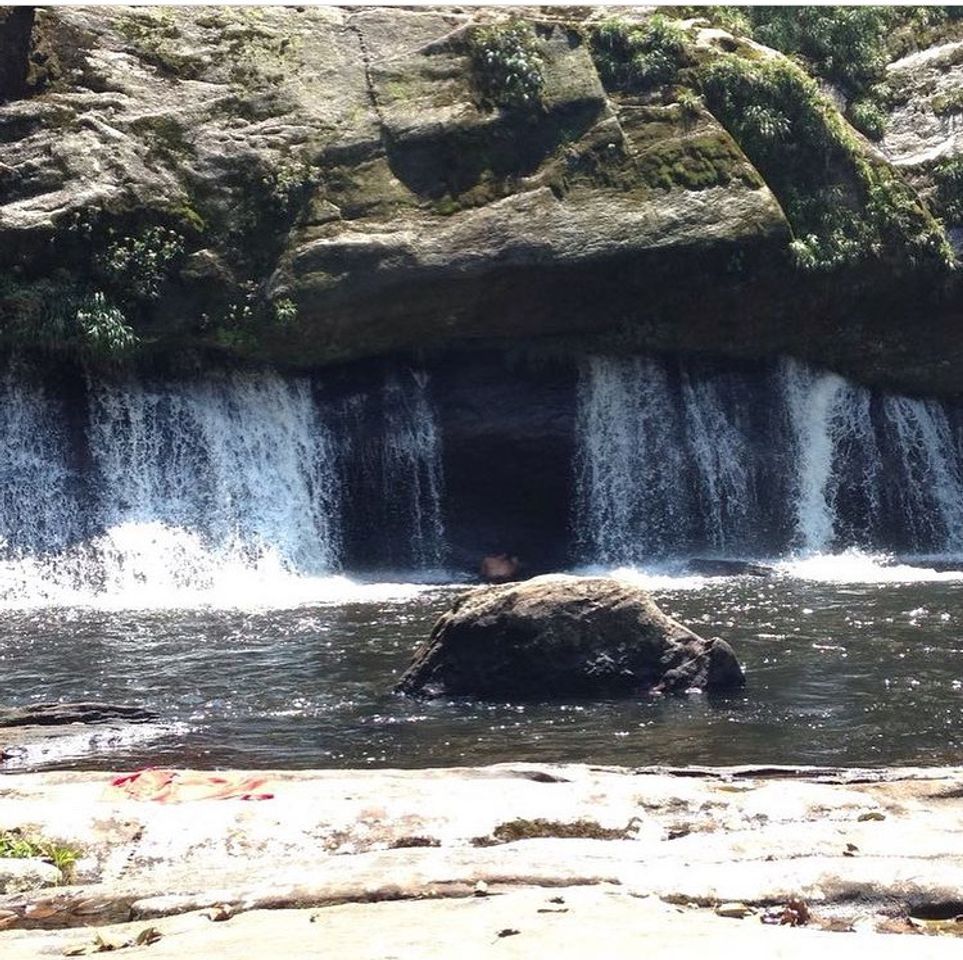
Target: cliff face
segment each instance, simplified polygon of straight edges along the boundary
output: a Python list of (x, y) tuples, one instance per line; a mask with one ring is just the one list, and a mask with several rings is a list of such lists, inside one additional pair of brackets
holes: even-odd
[[(598, 33), (607, 12), (575, 8), (527, 8), (510, 22), (502, 10), (285, 8), (62, 8), (0, 14), (0, 310), (8, 340), (102, 352), (139, 348), (171, 354), (192, 346), (300, 368), (472, 341), (551, 340), (564, 349), (641, 348), (765, 356), (788, 351), (864, 380), (919, 392), (959, 393), (963, 345), (955, 330), (956, 286), (952, 270), (937, 253), (942, 229), (904, 179), (826, 104), (773, 52), (692, 20), (666, 48), (675, 58), (674, 73), (629, 83), (619, 43), (651, 19), (643, 10), (624, 9), (621, 35)], [(796, 86), (785, 116), (823, 125), (813, 157), (795, 157), (800, 169), (819, 168), (821, 180), (793, 185), (773, 144), (797, 143), (794, 129), (761, 144), (740, 119), (736, 80), (764, 91)], [(851, 236), (797, 200), (807, 190), (835, 200), (847, 220), (870, 225)], [(494, 69), (514, 55), (535, 79), (528, 94), (512, 86), (519, 74)], [(822, 258), (816, 270), (800, 268), (793, 241)], [(825, 253), (838, 233), (849, 245), (838, 263)]]

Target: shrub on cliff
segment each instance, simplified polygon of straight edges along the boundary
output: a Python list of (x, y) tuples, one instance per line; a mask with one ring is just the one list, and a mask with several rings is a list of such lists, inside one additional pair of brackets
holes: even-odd
[(104, 294), (98, 291), (80, 301), (75, 311), (73, 336), (78, 340), (82, 351), (103, 357), (115, 356), (124, 353), (136, 345), (137, 337), (127, 323), (123, 313), (115, 306), (109, 302)]
[(183, 238), (175, 231), (159, 226), (146, 229), (137, 235), (112, 237), (99, 264), (109, 281), (138, 298), (146, 300), (156, 299), (174, 264), (183, 252)]
[(868, 159), (834, 108), (821, 94), (815, 81), (788, 59), (749, 60), (727, 54), (709, 63), (700, 71), (701, 86), (709, 109), (729, 130), (780, 201), (795, 235), (792, 247), (798, 266), (808, 270), (831, 269), (874, 256), (917, 265), (947, 266), (953, 258), (939, 225), (919, 202), (911, 188), (884, 163)]
[(933, 178), (936, 188), (934, 200), (938, 214), (954, 225), (963, 224), (963, 159), (957, 158), (940, 163), (933, 171)]
[(878, 141), (882, 139), (885, 133), (887, 124), (887, 116), (878, 104), (871, 99), (867, 98), (851, 103), (847, 111), (847, 118), (852, 125), (871, 140)]
[(783, 52), (802, 56), (816, 75), (839, 84), (851, 95), (864, 91), (881, 77), (888, 59), (886, 41), (895, 16), (887, 8), (875, 6), (827, 6), (773, 7), (761, 6), (748, 8), (747, 14), (752, 25), (752, 36), (758, 41)]
[(607, 20), (592, 28), (590, 35), (591, 52), (600, 77), (607, 89), (628, 92), (641, 92), (673, 81), (679, 69), (687, 64), (686, 33), (681, 25), (665, 16), (655, 15), (644, 23), (630, 24), (618, 19)]
[(84, 356), (105, 359), (119, 356), (133, 348), (139, 342), (121, 310), (101, 291), (84, 291), (77, 284), (76, 280), (65, 271), (59, 271), (52, 276), (31, 282), (19, 280), (9, 275), (0, 277), (0, 313), (4, 320), (3, 339), (19, 346), (49, 350), (63, 350)]
[(539, 103), (544, 84), (543, 59), (533, 27), (524, 21), (514, 19), (506, 23), (473, 30), (469, 36), (468, 43), (473, 79), (484, 102), (492, 106), (511, 107), (531, 107)]

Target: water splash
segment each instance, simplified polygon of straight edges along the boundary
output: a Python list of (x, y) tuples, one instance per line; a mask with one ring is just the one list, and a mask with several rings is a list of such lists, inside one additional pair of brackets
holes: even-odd
[[(138, 606), (250, 603), (272, 594), (315, 592), (323, 578), (336, 569), (339, 557), (340, 496), (332, 435), (320, 418), (306, 379), (285, 380), (273, 373), (214, 375), (192, 383), (147, 385), (133, 380), (88, 383), (86, 444), (90, 467), (85, 499), (66, 496), (73, 477), (66, 465), (66, 427), (53, 416), (56, 408), (17, 377), (7, 385), (1, 425), (9, 472), (0, 509), (3, 525), (15, 528), (32, 510), (41, 518), (16, 547), (7, 546), (0, 568), (0, 599), (8, 604), (114, 602)], [(14, 476), (20, 483), (15, 495), (9, 495)]]
[(775, 565), (776, 572), (784, 576), (817, 582), (852, 584), (938, 582), (963, 582), (963, 570), (938, 570), (931, 567), (900, 562), (887, 554), (868, 554), (858, 550), (852, 549), (838, 554), (809, 556), (804, 558), (783, 561)]

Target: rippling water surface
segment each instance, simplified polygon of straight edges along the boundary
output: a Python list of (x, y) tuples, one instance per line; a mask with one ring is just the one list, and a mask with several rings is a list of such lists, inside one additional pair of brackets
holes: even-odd
[(394, 697), (389, 689), (436, 618), (462, 588), (361, 592), (358, 601), (262, 611), (198, 610), (119, 611), (78, 608), (7, 611), (0, 622), (0, 658), (8, 702), (93, 699), (146, 704), (175, 726), (170, 734), (101, 757), (65, 758), (59, 764), (115, 769), (149, 763), (199, 766), (280, 767), (417, 766), (485, 763), (518, 759), (628, 764), (739, 763), (927, 764), (960, 762), (963, 743), (963, 581), (950, 577), (911, 582), (816, 582), (786, 575), (769, 580), (742, 578), (707, 581), (650, 579), (658, 603), (699, 632), (729, 638), (746, 668), (749, 684), (737, 696), (524, 705), (413, 701)]

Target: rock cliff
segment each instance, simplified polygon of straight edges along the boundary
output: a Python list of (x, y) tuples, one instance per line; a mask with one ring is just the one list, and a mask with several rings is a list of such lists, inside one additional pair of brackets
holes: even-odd
[[(10, 9), (0, 22), (0, 310), (7, 340), (99, 354), (213, 352), (304, 368), (405, 351), (547, 339), (563, 349), (616, 348), (697, 351), (756, 357), (790, 352), (869, 382), (920, 392), (958, 393), (963, 351), (952, 320), (959, 295), (942, 228), (927, 205), (933, 182), (901, 173), (844, 121), (801, 70), (775, 52), (693, 18), (655, 27), (648, 8), (420, 8), (90, 8)], [(767, 146), (743, 123), (742, 89), (764, 98), (778, 88), (782, 101), (759, 107), (775, 116), (776, 132)], [(898, 166), (917, 154), (903, 106), (882, 148)], [(952, 153), (953, 131), (918, 129)], [(784, 170), (820, 170), (818, 178), (787, 182)], [(797, 153), (791, 164), (772, 145), (781, 143)], [(843, 226), (829, 222), (832, 208), (844, 211)]]

